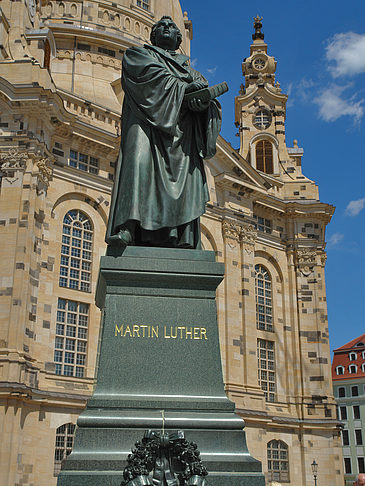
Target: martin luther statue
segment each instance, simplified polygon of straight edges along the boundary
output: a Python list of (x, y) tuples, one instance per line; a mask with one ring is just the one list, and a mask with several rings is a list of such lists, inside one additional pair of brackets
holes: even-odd
[(151, 34), (151, 45), (129, 48), (124, 55), (122, 73), (122, 84), (125, 95), (122, 114), (122, 130), (120, 151), (117, 166), (106, 240), (109, 245), (124, 247), (130, 245), (200, 249), (199, 217), (205, 212), (205, 205), (208, 200), (208, 192), (202, 159), (212, 157), (215, 153), (217, 139), (221, 124), (220, 104), (214, 98), (207, 101), (187, 94), (207, 88), (206, 78), (189, 66), (189, 57), (176, 52), (182, 41), (181, 32), (171, 18), (165, 16), (153, 26)]

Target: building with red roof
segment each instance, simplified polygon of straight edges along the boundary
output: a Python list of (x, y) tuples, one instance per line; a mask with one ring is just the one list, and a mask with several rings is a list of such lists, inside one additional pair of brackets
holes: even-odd
[(335, 350), (332, 365), (332, 375), (334, 391), (334, 395), (338, 405), (338, 415), (343, 425), (342, 436), (345, 476), (345, 484), (353, 484), (357, 473), (365, 473), (365, 450), (364, 446), (365, 432), (365, 333)]

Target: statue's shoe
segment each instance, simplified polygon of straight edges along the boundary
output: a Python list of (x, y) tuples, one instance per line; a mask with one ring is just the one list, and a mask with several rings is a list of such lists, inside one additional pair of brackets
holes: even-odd
[(106, 241), (109, 245), (127, 246), (131, 245), (133, 242), (133, 238), (131, 233), (129, 229), (120, 229), (119, 232), (113, 235), (108, 237)]

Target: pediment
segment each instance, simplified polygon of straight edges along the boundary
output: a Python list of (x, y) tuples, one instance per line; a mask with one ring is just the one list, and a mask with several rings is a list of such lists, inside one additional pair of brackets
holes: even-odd
[(207, 161), (207, 165), (210, 169), (215, 181), (216, 185), (232, 187), (238, 189), (245, 188), (252, 192), (267, 193), (267, 191), (272, 185), (253, 168), (223, 137), (219, 136), (217, 142), (217, 152), (213, 159)]

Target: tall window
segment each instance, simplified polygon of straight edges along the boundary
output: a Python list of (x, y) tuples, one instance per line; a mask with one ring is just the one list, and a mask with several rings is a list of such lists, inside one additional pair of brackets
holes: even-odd
[(150, 8), (150, 0), (137, 0), (137, 6), (144, 8), (145, 10), (149, 10)]
[(347, 410), (346, 406), (340, 406), (340, 419), (343, 420), (347, 420)]
[(360, 406), (358, 405), (353, 405), (353, 416), (354, 420), (359, 420), (360, 418)]
[(356, 445), (363, 445), (362, 432), (362, 430), (360, 429), (355, 429), (355, 435)]
[(337, 366), (336, 369), (336, 373), (337, 375), (341, 375), (344, 374), (344, 367), (342, 366)]
[(348, 474), (352, 474), (351, 458), (344, 458), (344, 463), (345, 473)]
[(259, 384), (264, 392), (266, 400), (270, 402), (274, 402), (276, 397), (276, 382), (275, 363), (274, 342), (261, 339), (257, 339), (257, 344), (258, 370), (258, 380)]
[(71, 210), (65, 215), (63, 223), (63, 228), (60, 271), (59, 286), (89, 292), (90, 290), (92, 253), (92, 244), (93, 232), (91, 223), (85, 214), (77, 210)]
[(349, 435), (348, 430), (342, 430), (342, 440), (343, 446), (348, 446), (349, 444)]
[(70, 150), (70, 154), (69, 163), (70, 166), (93, 174), (98, 174), (99, 168), (99, 162), (97, 158), (72, 150)]
[(85, 373), (87, 348), (89, 309), (89, 305), (87, 304), (59, 298), (58, 303), (55, 344), (54, 359), (56, 366), (55, 371), (57, 375), (84, 377)]
[(357, 365), (350, 365), (349, 368), (349, 372), (352, 374), (357, 373)]
[(261, 140), (256, 143), (256, 166), (257, 170), (259, 170), (268, 174), (273, 174), (273, 148), (271, 142), (265, 140)]
[(365, 473), (365, 464), (364, 457), (359, 457), (357, 458), (358, 464), (358, 473)]
[(257, 328), (261, 330), (273, 331), (272, 302), (272, 285), (271, 278), (267, 269), (261, 265), (255, 265), (255, 282), (256, 304), (256, 320)]
[(354, 397), (359, 395), (358, 386), (352, 386), (351, 389), (351, 395)]
[(278, 481), (289, 482), (289, 466), (288, 451), (288, 447), (283, 441), (279, 440), (271, 440), (267, 445), (268, 472), (268, 481)]
[(349, 359), (352, 361), (356, 360), (357, 358), (357, 354), (355, 352), (351, 352), (349, 355)]
[(72, 451), (74, 436), (75, 428), (75, 424), (71, 423), (67, 423), (57, 428), (56, 433), (55, 449), (54, 472), (54, 476), (58, 476), (59, 472), (60, 472), (62, 463)]

